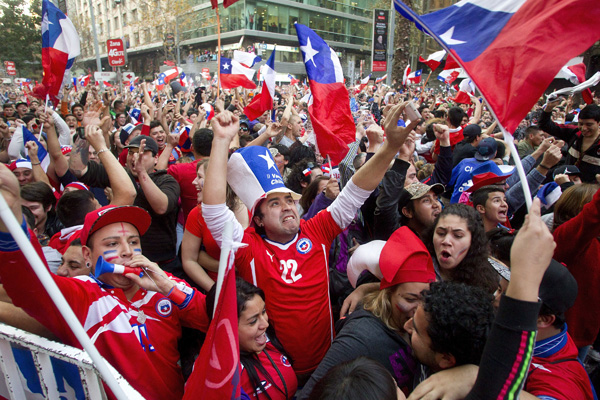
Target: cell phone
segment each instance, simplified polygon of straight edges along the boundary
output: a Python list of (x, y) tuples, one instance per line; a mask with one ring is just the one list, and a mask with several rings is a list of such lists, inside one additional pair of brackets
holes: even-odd
[(79, 138), (81, 139), (85, 139), (85, 128), (83, 127), (77, 127), (76, 129), (76, 133)]
[(406, 115), (411, 121), (415, 121), (421, 119), (422, 117), (418, 110), (417, 109), (414, 103), (411, 101), (406, 105), (405, 110)]

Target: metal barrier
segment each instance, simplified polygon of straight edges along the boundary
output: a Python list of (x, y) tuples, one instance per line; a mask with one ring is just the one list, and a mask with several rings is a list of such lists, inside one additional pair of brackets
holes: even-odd
[[(0, 379), (0, 398), (11, 399), (63, 399), (67, 400), (78, 399), (103, 399), (107, 398), (100, 376), (87, 353), (76, 348), (52, 341), (10, 326), (0, 323), (0, 366), (4, 379)], [(144, 398), (109, 364), (109, 369), (129, 399), (135, 400)]]

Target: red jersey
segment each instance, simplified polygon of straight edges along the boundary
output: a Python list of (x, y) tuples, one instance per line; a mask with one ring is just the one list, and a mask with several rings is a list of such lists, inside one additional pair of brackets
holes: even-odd
[[(201, 210), (201, 205), (196, 206), (198, 207), (193, 208), (189, 215), (184, 229), (202, 240), (202, 243), (208, 255), (217, 260), (220, 258), (220, 249), (206, 225)], [(217, 281), (217, 272), (215, 272), (205, 269), (206, 272), (213, 281)]]
[[(206, 331), (209, 325), (205, 304), (205, 296), (190, 288), (185, 302), (178, 306), (160, 293), (140, 289), (131, 300), (127, 299), (122, 290), (108, 287), (88, 276), (69, 278), (53, 275), (54, 280), (102, 356), (121, 373), (124, 378), (147, 399), (180, 399), (183, 395), (184, 384), (181, 369), (177, 364), (180, 357), (177, 347), (183, 325)], [(1, 252), (0, 278), (13, 302), (48, 328), (66, 344), (81, 348), (79, 343), (57, 309), (21, 251)], [(35, 239), (33, 244), (41, 258), (45, 260), (39, 244)], [(170, 277), (179, 282), (177, 286), (184, 285), (183, 281)]]
[(198, 204), (197, 195), (197, 190), (193, 182), (197, 176), (197, 169), (196, 167), (199, 160), (194, 160), (193, 162), (170, 165), (167, 170), (168, 174), (174, 177), (179, 184), (180, 188), (181, 207), (183, 211), (184, 217), (186, 219), (193, 208)]
[(83, 225), (79, 225), (72, 227), (63, 229), (59, 232), (52, 236), (47, 246), (54, 248), (63, 255), (72, 242), (80, 237), (81, 232)]
[(590, 400), (595, 398), (588, 375), (582, 364), (577, 359), (578, 351), (565, 326), (564, 330), (559, 334), (537, 342), (534, 349), (534, 353), (525, 385), (524, 390), (542, 399), (549, 398), (560, 400)]
[[(267, 382), (264, 385), (266, 391), (272, 400), (288, 400), (293, 398), (297, 390), (297, 379), (294, 371), (288, 359), (282, 354), (268, 341), (265, 351), (260, 352), (258, 359), (273, 381), (270, 381), (257, 369), (258, 377), (262, 382)], [(249, 395), (251, 399), (257, 399), (261, 400), (268, 399), (263, 394), (260, 389), (253, 388), (246, 369), (242, 364), (241, 385), (244, 391)], [(281, 380), (282, 376), (285, 383), (285, 386)], [(287, 389), (288, 396), (285, 395)], [(265, 352), (268, 352), (269, 358)]]
[(239, 276), (261, 288), (266, 293), (266, 308), (272, 323), (283, 346), (294, 361), (294, 370), (300, 374), (311, 372), (317, 367), (329, 348), (334, 337), (333, 318), (329, 297), (328, 256), (331, 243), (342, 230), (333, 219), (329, 210), (324, 210), (308, 221), (300, 220), (300, 228), (293, 240), (284, 244), (271, 241), (261, 236), (251, 227), (245, 229), (243, 241), (250, 246), (239, 249), (236, 255), (236, 264)]

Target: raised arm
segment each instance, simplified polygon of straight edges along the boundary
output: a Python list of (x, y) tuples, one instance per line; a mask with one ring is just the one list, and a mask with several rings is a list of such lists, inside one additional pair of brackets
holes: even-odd
[(115, 157), (109, 150), (106, 145), (102, 131), (98, 126), (88, 125), (85, 130), (87, 140), (94, 148), (108, 176), (113, 195), (111, 201), (111, 205), (132, 205), (137, 194), (135, 188), (131, 179)]

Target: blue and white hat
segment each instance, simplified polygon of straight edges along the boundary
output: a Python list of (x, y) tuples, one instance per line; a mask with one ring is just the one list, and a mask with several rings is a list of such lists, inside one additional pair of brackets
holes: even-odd
[(562, 196), (562, 191), (559, 185), (555, 182), (551, 182), (544, 185), (537, 193), (537, 197), (541, 200), (543, 209), (548, 209), (553, 206), (556, 201)]
[(262, 146), (248, 146), (240, 149), (230, 156), (228, 164), (227, 180), (231, 187), (247, 207), (254, 215), (255, 208), (259, 201), (265, 198), (272, 193), (290, 193), (294, 200), (299, 200), (301, 196), (285, 186), (282, 178), (269, 149)]

